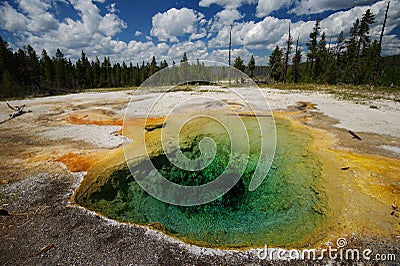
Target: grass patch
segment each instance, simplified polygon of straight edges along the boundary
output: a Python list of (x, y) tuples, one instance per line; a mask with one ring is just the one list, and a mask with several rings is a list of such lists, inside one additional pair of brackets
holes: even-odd
[[(373, 106), (369, 101), (378, 100), (382, 99), (400, 102), (400, 87), (391, 88), (387, 87), (376, 87), (372, 88), (367, 85), (330, 85), (312, 84), (300, 83), (296, 84), (288, 83), (286, 84), (259, 84), (258, 86), (262, 89), (276, 89), (286, 91), (318, 92), (331, 94), (341, 100), (349, 100), (364, 104), (370, 104)], [(227, 85), (213, 84), (212, 85), (217, 86), (219, 85), (221, 89), (212, 88), (212, 86), (208, 89), (204, 84), (200, 90), (197, 85), (188, 84), (183, 84), (169, 89), (169, 92), (178, 92), (176, 91), (190, 92), (197, 91), (201, 93), (211, 92), (218, 93), (226, 93), (225, 88), (229, 88)], [(137, 91), (140, 87), (119, 87), (117, 88), (94, 88), (86, 89), (56, 94), (59, 95), (63, 95), (81, 93), (99, 93), (125, 91)], [(32, 98), (41, 98), (55, 95), (45, 94), (42, 95), (38, 94), (37, 95), (16, 97), (4, 99), (0, 101), (5, 101), (20, 100)], [(165, 88), (161, 89), (158, 91), (165, 91)], [(243, 87), (239, 85), (237, 86), (230, 86), (233, 87)], [(149, 90), (151, 93), (153, 90)]]
[(136, 90), (139, 88), (137, 87), (118, 87), (116, 88), (96, 88), (84, 89), (78, 92), (81, 92), (79, 93), (92, 92), (100, 93), (107, 92), (112, 92), (125, 91), (129, 91)]
[(226, 93), (226, 91), (218, 89), (200, 89), (199, 92), (202, 93), (210, 92), (215, 93)]
[(192, 92), (194, 90), (195, 86), (187, 85), (178, 85), (180, 86), (176, 86), (168, 90), (168, 92), (176, 92), (180, 91), (185, 92)]
[(400, 102), (400, 88), (378, 87), (373, 88), (367, 85), (332, 85), (310, 84), (273, 84), (269, 85), (263, 84), (258, 86), (261, 88), (271, 88), (286, 91), (284, 90), (291, 91), (318, 92), (331, 94), (341, 100), (347, 100), (354, 101), (357, 103), (366, 104), (370, 101), (383, 99), (388, 100), (396, 101)]
[(85, 93), (103, 93), (108, 92), (129, 91), (134, 91), (138, 89), (138, 87), (120, 87), (116, 88), (91, 88), (78, 90), (68, 91), (67, 90), (63, 91), (59, 91), (56, 93), (48, 93), (40, 94), (40, 93), (32, 95), (20, 96), (4, 98), (0, 98), (0, 101), (10, 101), (23, 100), (35, 98), (40, 98), (56, 96), (68, 95), (72, 94)]

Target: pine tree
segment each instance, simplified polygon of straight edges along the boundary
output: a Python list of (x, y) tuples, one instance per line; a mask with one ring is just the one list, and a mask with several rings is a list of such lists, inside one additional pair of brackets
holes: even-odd
[(182, 60), (181, 58), (181, 63), (185, 63), (189, 61), (188, 60), (186, 52), (185, 51)]
[(240, 56), (236, 58), (234, 64), (234, 66), (232, 66), (239, 70), (243, 72), (245, 71), (245, 66), (243, 61), (240, 57)]
[(95, 61), (90, 65), (92, 65), (93, 79), (93, 87), (101, 87), (100, 80), (101, 70), (100, 61), (97, 55)]
[(301, 49), (299, 46), (299, 35), (297, 39), (295, 53), (292, 59), (293, 67), (293, 81), (294, 83), (298, 83), (300, 76), (299, 66), (300, 64), (302, 55), (301, 54)]
[(28, 92), (24, 89), (26, 89), (27, 84), (29, 84), (28, 72), (26, 67), (27, 65), (27, 56), (24, 49), (19, 48), (15, 54), (14, 52), (14, 56), (15, 70), (14, 68), (15, 73), (19, 73), (14, 77), (16, 77), (16, 81), (17, 83), (15, 87), (16, 93), (18, 95), (28, 95)]
[(125, 86), (124, 87), (132, 85), (130, 83), (130, 72), (125, 62), (123, 60), (122, 64), (121, 73), (121, 86)]
[(163, 69), (168, 67), (168, 62), (167, 64), (166, 60), (162, 61), (160, 63), (160, 69)]
[(64, 81), (64, 85), (63, 89), (68, 91), (70, 92), (74, 92), (78, 89), (79, 91), (80, 89), (79, 85), (76, 79), (75, 71), (76, 71), (74, 66), (71, 61), (71, 59), (69, 59), (67, 60), (69, 61), (65, 60), (65, 68)]
[[(370, 77), (372, 73), (372, 65), (370, 64), (370, 60), (373, 60), (373, 56), (374, 52), (370, 50), (371, 46), (370, 29), (370, 25), (376, 22), (375, 19), (375, 15), (368, 9), (363, 15), (361, 19), (358, 34), (357, 57), (356, 63), (355, 67), (356, 69), (355, 73), (357, 74), (355, 82), (357, 84), (362, 84), (366, 78)], [(368, 77), (365, 76), (368, 75)]]
[(328, 58), (328, 52), (326, 48), (326, 37), (325, 32), (323, 32), (317, 46), (317, 51), (315, 60), (314, 77), (317, 82), (320, 82), (324, 81), (324, 76), (326, 71), (326, 67)]
[(85, 68), (86, 60), (86, 55), (82, 49), (81, 56), (81, 57), (76, 63), (76, 75), (78, 83), (81, 88), (86, 88), (86, 66)]
[(15, 68), (14, 56), (11, 48), (7, 42), (3, 40), (0, 35), (0, 93), (0, 97), (2, 98), (16, 96), (14, 92), (15, 84), (16, 82), (13, 73), (15, 73), (14, 66)]
[(92, 66), (88, 59), (86, 58), (85, 68), (86, 78), (85, 82), (86, 88), (92, 88), (94, 87), (93, 83), (94, 75)]
[(66, 61), (64, 57), (64, 55), (59, 49), (56, 50), (55, 58), (53, 59), (54, 63), (55, 73), (55, 85), (57, 89), (62, 90), (60, 89), (64, 90), (65, 80), (66, 80), (65, 77)]
[(40, 72), (39, 59), (37, 55), (35, 50), (29, 45), (25, 47), (24, 47), (26, 55), (27, 55), (27, 61), (26, 59), (27, 64), (26, 66), (29, 85), (27, 83), (29, 90), (27, 95), (31, 95), (35, 93), (40, 92)]
[(274, 80), (274, 81), (278, 82), (282, 81), (282, 77), (283, 61), (282, 59), (283, 55), (283, 51), (278, 47), (280, 46), (276, 46), (276, 47), (272, 53), (269, 58), (270, 75)]
[(358, 33), (359, 40), (358, 43), (358, 54), (362, 55), (369, 46), (371, 44), (371, 40), (369, 35), (370, 33), (370, 25), (376, 22), (375, 20), (375, 16), (371, 11), (369, 8), (362, 17)]
[(111, 65), (109, 59), (109, 58), (104, 57), (104, 59), (102, 63), (101, 64), (100, 69), (99, 86), (102, 87), (106, 88), (111, 86)]
[(188, 60), (186, 52), (185, 51), (182, 60), (181, 58), (181, 63), (179, 71), (179, 76), (178, 80), (181, 82), (186, 82), (187, 84), (189, 77), (189, 72), (190, 74)]
[(369, 60), (364, 56), (371, 53), (366, 51), (368, 51), (371, 45), (371, 40), (369, 35), (370, 29), (371, 24), (375, 23), (375, 15), (368, 9), (364, 14), (361, 19), (356, 19), (352, 26), (350, 30), (350, 34), (349, 38), (346, 42), (346, 63), (345, 73), (351, 73), (347, 81), (353, 84), (360, 84), (364, 82), (366, 73), (369, 72), (369, 63), (365, 60)]
[(0, 83), (0, 95), (2, 98), (18, 96), (13, 89), (15, 85), (13, 84), (15, 83), (13, 78), (12, 75), (8, 69), (6, 69), (2, 71), (2, 73)]
[(338, 67), (338, 63), (336, 57), (337, 56), (336, 49), (338, 48), (331, 48), (332, 38), (332, 36), (329, 41), (328, 49), (326, 51), (325, 65), (324, 70), (324, 74), (322, 77), (322, 82), (330, 84), (336, 84), (338, 83), (338, 79), (340, 75)]
[(141, 77), (141, 73), (140, 68), (138, 62), (135, 67), (132, 68), (133, 73), (132, 74), (133, 78), (133, 82), (135, 86), (140, 86), (141, 82), (142, 84)]
[(253, 78), (254, 76), (254, 71), (256, 66), (254, 56), (252, 55), (248, 63), (248, 68), (250, 73), (250, 77)]
[(310, 41), (306, 43), (307, 46), (309, 50), (309, 53), (307, 54), (307, 58), (310, 63), (309, 72), (309, 76), (310, 80), (309, 81), (313, 80), (313, 82), (315, 77), (314, 72), (314, 64), (317, 57), (318, 47), (318, 40), (320, 28), (320, 24), (321, 20), (320, 18), (317, 18), (314, 28), (312, 33), (310, 33)]
[(41, 58), (42, 72), (44, 77), (45, 85), (45, 90), (48, 91), (52, 90), (53, 89), (55, 76), (53, 63), (51, 59), (48, 55), (46, 50), (44, 49), (43, 48)]
[(356, 68), (358, 57), (357, 58), (358, 50), (358, 45), (357, 38), (359, 30), (360, 24), (360, 23), (359, 19), (355, 19), (357, 20), (353, 23), (353, 25), (350, 29), (350, 33), (349, 38), (346, 42), (346, 59), (345, 76), (346, 80), (348, 83), (352, 83), (355, 81), (356, 75), (355, 71), (357, 70), (357, 66)]
[(0, 37), (0, 77), (6, 69), (7, 71), (8, 69), (8, 64), (10, 63), (13, 56), (12, 51), (8, 43), (1, 38), (1, 35)]
[(345, 75), (346, 61), (345, 42), (344, 33), (345, 32), (341, 31), (337, 39), (336, 43), (336, 47), (334, 53), (335, 69), (336, 74), (337, 72), (337, 78), (336, 83), (342, 83), (343, 81), (343, 76)]
[(157, 61), (156, 63), (155, 55), (154, 57), (153, 55), (152, 60), (150, 64), (149, 74), (150, 76), (157, 72), (158, 70)]

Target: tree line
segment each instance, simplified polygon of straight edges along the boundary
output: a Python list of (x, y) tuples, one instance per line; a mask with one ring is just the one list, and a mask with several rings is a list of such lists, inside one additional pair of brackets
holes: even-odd
[[(110, 88), (139, 86), (156, 72), (165, 69), (160, 75), (146, 83), (159, 86), (173, 85), (190, 82), (194, 84), (199, 82), (206, 81), (206, 83), (223, 81), (232, 78), (238, 79), (237, 75), (232, 77), (228, 67), (222, 66), (206, 66), (198, 60), (190, 65), (186, 52), (184, 53), (179, 66), (173, 60), (172, 67), (168, 69), (168, 64), (165, 59), (158, 64), (154, 55), (150, 63), (143, 61), (141, 65), (129, 63), (129, 66), (125, 62), (112, 64), (107, 56), (101, 61), (96, 57), (95, 61), (90, 61), (83, 50), (80, 57), (74, 64), (58, 49), (53, 57), (50, 57), (44, 48), (40, 57), (30, 45), (24, 46), (13, 52), (9, 44), (0, 37), (0, 99), (16, 97), (55, 95), (76, 92), (90, 88)], [(192, 78), (196, 79), (195, 83), (191, 82)]]
[(335, 45), (331, 44), (331, 40), (328, 41), (325, 32), (321, 32), (320, 24), (322, 20), (317, 19), (312, 31), (309, 35), (309, 40), (306, 44), (307, 48), (305, 52), (306, 62), (301, 62), (303, 51), (299, 44), (299, 35), (297, 39), (294, 51), (292, 52), (294, 43), (289, 24), (289, 36), (287, 41), (285, 47), (276, 47), (269, 57), (268, 68), (268, 78), (273, 82), (281, 82), (329, 84), (351, 84), (358, 85), (362, 84), (375, 85), (388, 85), (394, 82), (400, 82), (398, 75), (393, 75), (391, 70), (384, 69), (385, 65), (382, 62), (381, 52), (382, 48), (382, 39), (390, 2), (387, 7), (381, 35), (379, 40), (372, 40), (370, 29), (372, 24), (376, 23), (375, 16), (369, 8), (361, 17), (355, 20), (346, 39), (343, 31), (340, 32)]
[[(307, 49), (304, 53), (306, 61), (302, 62), (303, 53), (302, 48), (299, 44), (299, 35), (295, 43), (289, 25), (288, 38), (284, 47), (277, 46), (273, 51), (269, 57), (267, 68), (261, 71), (262, 75), (260, 76), (260, 69), (256, 67), (253, 55), (246, 66), (241, 58), (237, 57), (234, 63), (234, 67), (246, 73), (251, 77), (264, 79), (268, 83), (284, 83), (288, 82), (299, 83), (367, 85), (376, 86), (376, 85), (387, 86), (391, 84), (400, 84), (400, 75), (399, 56), (395, 56), (384, 58), (381, 57), (383, 35), (390, 3), (389, 1), (386, 11), (383, 25), (379, 40), (375, 39), (373, 41), (370, 32), (371, 25), (376, 23), (375, 15), (368, 8), (361, 18), (357, 18), (350, 29), (347, 40), (343, 31), (340, 32), (335, 44), (331, 43), (331, 38), (328, 40), (325, 32), (321, 32), (321, 18), (317, 19), (312, 31), (309, 35), (309, 41), (306, 43)], [(255, 68), (259, 71), (254, 72)]]
[(158, 64), (154, 55), (151, 62), (133, 65), (131, 62), (128, 66), (125, 62), (112, 64), (107, 56), (101, 62), (97, 56), (94, 61), (90, 61), (82, 50), (81, 57), (73, 64), (58, 48), (54, 56), (50, 57), (45, 49), (43, 49), (40, 58), (36, 52), (30, 45), (24, 46), (15, 52), (13, 52), (9, 44), (0, 37), (0, 98), (6, 98), (36, 95), (53, 95), (74, 92), (89, 88), (100, 88), (123, 87), (138, 86), (150, 76), (161, 69), (168, 67), (168, 63), (164, 60)]

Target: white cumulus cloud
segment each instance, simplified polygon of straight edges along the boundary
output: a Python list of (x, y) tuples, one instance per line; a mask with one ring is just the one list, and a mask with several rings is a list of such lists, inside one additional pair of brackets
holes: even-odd
[[(240, 48), (236, 49), (232, 49), (231, 54), (231, 65), (233, 65), (236, 58), (240, 56), (241, 58), (244, 62), (244, 64), (247, 64), (250, 59), (251, 55), (251, 54), (248, 49), (244, 48)], [(211, 57), (214, 61), (221, 62), (228, 64), (229, 58), (229, 50), (227, 49), (216, 49), (212, 51), (211, 56)]]
[(294, 1), (292, 0), (258, 0), (258, 4), (256, 9), (257, 11), (256, 13), (257, 17), (264, 17), (268, 15), (274, 11), (281, 9), (283, 7), (290, 7), (290, 4)]
[(370, 5), (374, 3), (379, 2), (379, 0), (298, 0), (292, 12), (298, 15), (309, 14), (316, 14), (331, 10), (335, 11), (336, 10), (352, 8), (358, 6), (363, 6)]
[[(236, 23), (232, 31), (232, 41), (234, 46), (242, 46), (248, 49), (262, 50), (266, 49), (270, 51), (274, 49), (276, 45), (283, 47), (288, 37), (288, 30), (289, 22), (291, 25), (291, 34), (296, 41), (298, 36), (300, 43), (304, 48), (305, 43), (309, 41), (309, 36), (315, 24), (315, 21), (298, 21), (294, 23), (287, 19), (280, 19), (268, 16), (261, 21), (257, 22), (251, 21)], [(378, 39), (381, 30), (387, 3), (384, 1), (380, 1), (370, 6), (357, 6), (346, 11), (342, 11), (334, 13), (321, 21), (321, 31), (326, 33), (327, 42), (331, 41), (334, 44), (340, 32), (344, 31), (345, 37), (349, 34), (349, 30), (356, 18), (361, 18), (368, 8), (376, 15), (376, 23), (372, 25), (370, 33), (373, 39)], [(395, 43), (399, 43), (395, 39), (395, 35), (390, 35), (393, 30), (400, 25), (400, 5), (399, 1), (393, 1), (391, 6), (385, 32), (384, 43), (389, 47), (392, 54), (397, 52)], [(228, 47), (229, 39), (229, 28), (225, 27), (220, 29), (217, 35), (208, 42), (209, 47), (213, 49)], [(393, 45), (388, 44), (393, 43)]]
[(189, 61), (194, 61), (197, 59), (204, 59), (208, 58), (208, 54), (206, 42), (199, 40), (194, 42), (190, 41), (181, 42), (176, 44), (172, 45), (168, 51), (168, 55), (167, 53), (168, 58), (175, 58), (175, 61), (178, 62), (182, 59), (184, 53), (186, 52)]
[[(232, 54), (232, 62), (238, 55), (247, 63), (252, 53), (256, 54), (257, 64), (266, 64), (269, 53), (277, 45), (283, 47), (287, 39), (289, 22), (291, 25), (291, 33), (295, 40), (299, 35), (304, 54), (306, 50), (305, 44), (316, 21), (298, 20), (294, 23), (287, 19), (272, 17), (271, 13), (284, 7), (294, 14), (302, 15), (330, 10), (347, 9), (332, 14), (321, 21), (321, 30), (326, 32), (327, 40), (334, 44), (340, 31), (343, 30), (346, 36), (355, 19), (361, 17), (369, 7), (376, 16), (377, 23), (371, 26), (371, 35), (373, 39), (379, 38), (387, 2), (383, 1), (350, 0), (346, 1), (338, 0), (279, 0), (201, 0), (198, 5), (205, 7), (215, 4), (222, 7), (219, 11), (206, 17), (196, 10), (185, 8), (178, 9), (173, 8), (165, 12), (158, 13), (148, 20), (152, 25), (151, 32), (133, 31), (133, 37), (144, 41), (132, 40), (119, 40), (117, 34), (128, 26), (119, 16), (117, 4), (103, 0), (9, 0), (0, 2), (0, 28), (13, 34), (18, 42), (12, 45), (19, 47), (30, 44), (39, 54), (44, 47), (50, 55), (54, 55), (56, 49), (60, 48), (64, 55), (74, 60), (79, 58), (81, 50), (85, 51), (90, 59), (109, 57), (112, 62), (148, 62), (155, 55), (158, 63), (163, 60), (179, 62), (185, 51), (190, 60), (202, 59), (228, 62), (229, 25), (233, 25), (232, 34), (233, 49)], [(394, 30), (400, 25), (400, 0), (392, 0), (383, 41), (384, 46), (383, 55), (400, 54), (400, 41)], [(76, 16), (57, 20), (57, 4), (61, 1), (71, 9), (75, 10)], [(251, 19), (250, 14), (242, 14), (240, 7), (245, 4), (253, 4), (255, 15), (262, 20)]]
[(224, 9), (216, 14), (213, 19), (212, 18), (209, 22), (211, 32), (219, 31), (221, 28), (228, 27), (234, 23), (234, 22), (239, 20), (243, 18), (243, 16), (238, 10), (234, 9)]
[(208, 7), (213, 4), (218, 4), (216, 5), (222, 6), (226, 8), (233, 9), (237, 8), (243, 5), (244, 4), (253, 4), (257, 2), (257, 0), (200, 0), (199, 5), (199, 6), (204, 7)]
[[(254, 49), (265, 49), (269, 47), (269, 44), (275, 45), (280, 44), (280, 42), (287, 31), (290, 20), (276, 18), (268, 16), (261, 21), (257, 23), (253, 21), (238, 23), (233, 27), (232, 32), (232, 44), (235, 46), (240, 45), (248, 47)], [(229, 28), (225, 27), (219, 31), (218, 35), (213, 39), (209, 41), (209, 47), (213, 48), (226, 47), (228, 46), (229, 34)]]
[[(81, 50), (87, 50), (92, 51), (93, 56), (97, 55), (106, 56), (111, 54), (116, 50), (121, 52), (121, 43), (111, 40), (114, 35), (127, 27), (126, 23), (115, 14), (116, 9), (116, 5), (111, 4), (111, 11), (102, 16), (99, 9), (93, 1), (89, 0), (69, 0), (69, 2), (61, 1), (65, 4), (70, 4), (77, 12), (79, 19), (66, 18), (62, 21), (56, 20), (56, 14), (53, 13), (55, 5), (57, 1), (47, 0), (17, 0), (15, 8), (6, 2), (0, 5), (0, 24), (1, 28), (11, 32), (15, 35), (19, 37), (19, 43), (23, 45), (30, 44), (39, 53), (44, 48), (52, 55), (58, 47), (65, 55), (74, 59), (78, 58)], [(105, 2), (101, 0), (95, 2)]]
[(0, 27), (11, 32), (18, 32), (23, 31), (26, 29), (29, 22), (29, 19), (27, 18), (16, 10), (10, 5), (6, 2), (0, 6)]
[(185, 8), (179, 9), (173, 8), (163, 13), (159, 13), (153, 16), (152, 20), (152, 24), (151, 35), (157, 37), (161, 41), (168, 41), (175, 42), (179, 41), (177, 37), (183, 36), (187, 34), (191, 35), (195, 38), (198, 38), (197, 34), (201, 33), (200, 28), (201, 24), (204, 23), (204, 15), (199, 12), (195, 11), (191, 9)]
[(352, 8), (358, 6), (365, 6), (373, 4), (381, 0), (201, 0), (198, 6), (204, 7), (208, 7), (214, 4), (224, 7), (226, 9), (236, 9), (246, 4), (256, 4), (256, 16), (261, 18), (269, 15), (273, 12), (281, 9), (282, 8), (288, 8), (292, 14), (293, 13), (297, 15), (312, 14), (318, 14), (327, 11), (333, 11)]

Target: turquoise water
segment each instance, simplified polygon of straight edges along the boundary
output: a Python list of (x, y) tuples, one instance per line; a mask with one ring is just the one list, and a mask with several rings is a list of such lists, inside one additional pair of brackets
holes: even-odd
[[(323, 192), (319, 190), (317, 181), (321, 173), (320, 163), (306, 147), (312, 139), (307, 134), (294, 130), (286, 120), (277, 120), (277, 148), (273, 163), (267, 177), (255, 191), (249, 192), (248, 186), (258, 158), (258, 138), (249, 133), (252, 140), (249, 159), (236, 154), (234, 160), (249, 160), (244, 174), (237, 184), (228, 193), (214, 201), (200, 206), (186, 207), (170, 205), (160, 201), (147, 194), (136, 182), (127, 167), (114, 171), (99, 191), (85, 196), (86, 200), (78, 203), (89, 209), (99, 212), (110, 218), (120, 221), (146, 225), (155, 224), (168, 234), (188, 242), (206, 246), (227, 247), (244, 247), (269, 245), (280, 246), (289, 246), (300, 242), (307, 237), (325, 221), (326, 199)], [(230, 158), (229, 152), (230, 146), (229, 138), (223, 135), (213, 134), (213, 138), (217, 143), (218, 150), (217, 155), (208, 167), (197, 172), (185, 171), (175, 166), (163, 155), (152, 158), (152, 162), (162, 175), (175, 183), (183, 185), (200, 185), (211, 181), (223, 172)], [(189, 159), (197, 159), (200, 155), (198, 141), (205, 136), (200, 134), (193, 137), (191, 143), (185, 145), (183, 152)], [(142, 177), (151, 174), (138, 163), (132, 174)], [(251, 118), (245, 118), (251, 123)]]

